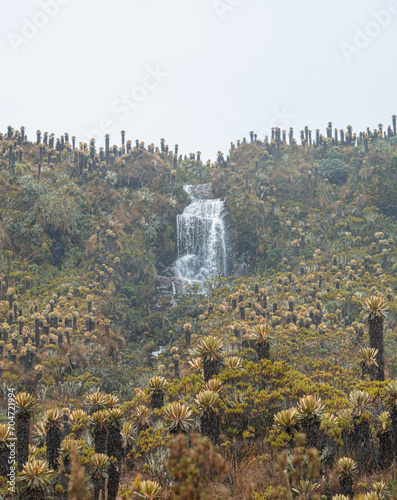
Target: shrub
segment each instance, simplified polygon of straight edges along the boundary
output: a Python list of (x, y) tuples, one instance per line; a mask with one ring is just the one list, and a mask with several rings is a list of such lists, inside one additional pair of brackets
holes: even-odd
[(392, 137), (390, 139), (390, 143), (393, 145), (397, 145), (397, 136)]
[(181, 434), (170, 443), (170, 451), (168, 465), (168, 470), (171, 475), (178, 479), (172, 486), (173, 498), (181, 500), (190, 500), (207, 499), (212, 497), (210, 481), (221, 478), (225, 474), (226, 468), (226, 463), (223, 457), (216, 450), (206, 437), (201, 437), (194, 433), (191, 438), (191, 445), (188, 447), (188, 439)]
[(347, 167), (345, 163), (338, 159), (325, 159), (319, 161), (319, 171), (322, 176), (328, 179), (330, 183), (340, 185), (345, 183), (347, 179), (348, 171)]

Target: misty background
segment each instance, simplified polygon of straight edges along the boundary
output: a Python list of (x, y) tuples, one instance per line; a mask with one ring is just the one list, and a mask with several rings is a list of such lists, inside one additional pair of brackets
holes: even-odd
[(0, 38), (2, 73), (0, 81), (1, 102), (0, 129), (4, 132), (8, 124), (18, 128), (24, 124), (29, 139), (34, 141), (36, 130), (53, 132), (58, 136), (66, 132), (77, 137), (77, 142), (88, 142), (92, 136), (102, 146), (104, 133), (110, 133), (110, 144), (120, 144), (120, 130), (125, 130), (127, 139), (158, 144), (163, 136), (171, 148), (178, 142), (181, 153), (202, 151), (202, 160), (215, 159), (218, 149), (226, 154), (231, 142), (248, 136), (253, 129), (261, 140), (274, 125), (284, 129), (292, 128), (299, 143), (299, 131), (306, 125), (324, 133), (329, 120), (339, 129), (351, 124), (355, 132), (391, 122), (391, 115), (397, 112), (396, 77), (397, 5), (395, 1), (360, 0), (324, 2), (313, 0), (285, 0), (278, 2), (267, 0), (43, 0), (0, 0)]

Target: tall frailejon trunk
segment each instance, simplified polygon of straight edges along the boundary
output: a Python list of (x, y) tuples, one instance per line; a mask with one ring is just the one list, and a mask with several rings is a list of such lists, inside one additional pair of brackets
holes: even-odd
[(322, 433), (320, 445), (321, 457), (321, 463), (323, 468), (332, 468), (335, 461), (337, 449), (337, 443), (330, 437), (326, 433)]
[(301, 426), (301, 430), (306, 436), (306, 443), (308, 447), (314, 447), (318, 449), (320, 448), (320, 444), (322, 436), (322, 432), (320, 428), (321, 423), (318, 419), (310, 418), (302, 421)]
[(103, 477), (95, 477), (91, 480), (93, 481), (94, 491), (94, 500), (105, 499), (105, 495), (106, 491), (105, 486), (105, 478)]
[(94, 433), (94, 445), (95, 453), (101, 453), (106, 454), (107, 438), (107, 432), (106, 428), (102, 425), (101, 425), (96, 424), (94, 428), (93, 435)]
[(360, 472), (364, 472), (368, 465), (369, 456), (370, 428), (369, 420), (364, 417), (354, 417), (353, 421), (354, 423), (353, 433), (354, 437), (354, 442), (356, 454), (356, 461)]
[(22, 498), (25, 500), (46, 500), (47, 496), (46, 492), (39, 490), (29, 490), (31, 491), (24, 492), (23, 497), (19, 497)]
[(17, 416), (16, 421), (17, 447), (17, 454), (18, 470), (21, 471), (23, 470), (23, 465), (28, 461), (29, 455), (29, 446), (30, 424), (30, 417), (22, 416)]
[(62, 487), (64, 491), (59, 493), (59, 497), (63, 500), (68, 500), (68, 489), (69, 479), (71, 471), (71, 465), (70, 458), (68, 457), (63, 460), (64, 469), (61, 474), (59, 478), (59, 482)]
[(392, 440), (394, 452), (394, 456), (397, 460), (397, 407), (394, 407), (394, 408), (390, 410), (390, 415), (392, 423)]
[(209, 410), (202, 413), (200, 420), (201, 434), (209, 438), (214, 445), (218, 444), (219, 440), (219, 434), (220, 418), (217, 412)]
[(340, 479), (340, 493), (341, 495), (350, 496), (350, 498), (353, 498), (353, 493), (354, 495), (353, 488), (353, 482), (352, 478), (348, 477), (344, 477)]
[(395, 450), (393, 444), (392, 432), (384, 432), (379, 435), (379, 467), (383, 470), (388, 469), (391, 465), (393, 461), (394, 457), (394, 452)]
[(361, 366), (362, 370), (362, 378), (364, 379), (366, 375), (368, 375), (371, 381), (377, 380), (378, 372), (378, 370), (376, 366), (374, 365), (367, 365), (363, 363)]
[(265, 343), (258, 343), (256, 346), (256, 350), (258, 355), (258, 359), (260, 360), (265, 359), (270, 359), (270, 346), (268, 342), (263, 342)]
[(164, 405), (164, 391), (160, 390), (153, 391), (153, 392), (151, 396), (151, 404), (150, 402), (151, 409), (161, 409)]
[(109, 429), (107, 444), (107, 454), (109, 457), (113, 457), (117, 460), (114, 462), (112, 461), (109, 466), (108, 477), (108, 500), (116, 500), (118, 490), (119, 486), (121, 463), (122, 455), (122, 438), (119, 430), (112, 426)]
[(1, 443), (0, 448), (0, 476), (6, 478), (8, 473), (10, 472), (9, 467), (8, 460), (10, 453), (10, 451), (6, 444)]
[(216, 361), (208, 360), (204, 359), (203, 363), (204, 371), (204, 381), (206, 382), (209, 380), (214, 376), (219, 374), (220, 367), (220, 363), (217, 359)]
[(51, 424), (48, 429), (46, 436), (47, 458), (49, 465), (50, 469), (58, 470), (58, 453), (62, 440), (62, 435), (61, 431), (57, 425)]
[(175, 378), (179, 379), (180, 378), (179, 369), (179, 359), (173, 359), (174, 370), (174, 374)]
[(354, 447), (354, 439), (355, 439), (353, 430), (349, 428), (348, 429), (344, 428), (341, 433), (341, 437), (343, 444), (342, 448), (342, 452), (344, 455), (348, 455), (352, 453), (353, 453)]
[(378, 365), (376, 369), (376, 376), (375, 380), (382, 381), (385, 379), (384, 372), (384, 336), (383, 332), (384, 318), (381, 316), (377, 316), (369, 320), (369, 329), (370, 347), (378, 350), (376, 357), (376, 361)]

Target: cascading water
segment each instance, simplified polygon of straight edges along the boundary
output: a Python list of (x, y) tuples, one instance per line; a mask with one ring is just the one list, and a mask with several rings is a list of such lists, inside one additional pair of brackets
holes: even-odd
[(209, 198), (212, 196), (210, 184), (193, 186), (189, 185), (183, 187), (192, 201), (177, 218), (177, 231), (178, 259), (174, 265), (176, 275), (189, 284), (198, 284), (215, 276), (227, 277), (227, 247), (225, 222), (224, 218), (227, 212), (224, 200)]

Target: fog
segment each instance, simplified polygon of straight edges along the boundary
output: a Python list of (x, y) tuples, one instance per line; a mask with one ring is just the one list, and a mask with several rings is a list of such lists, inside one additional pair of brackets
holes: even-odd
[(111, 134), (111, 144), (120, 144), (120, 130), (125, 129), (127, 139), (158, 143), (163, 136), (171, 148), (177, 142), (182, 153), (201, 151), (203, 159), (215, 157), (218, 150), (227, 152), (230, 142), (245, 136), (253, 129), (262, 139), (274, 125), (284, 129), (294, 128), (296, 139), (305, 125), (324, 132), (329, 120), (335, 127), (343, 128), (350, 124), (357, 131), (383, 123), (388, 124), (397, 107), (395, 88), (397, 69), (393, 56), (396, 48), (397, 2), (361, 0), (324, 2), (306, 0), (273, 2), (266, 0), (147, 0), (143, 1), (63, 0), (18, 1), (2, 0), (0, 22), (2, 67), (0, 128), (25, 126), (29, 138), (33, 139), (36, 130), (75, 135), (78, 141), (87, 142), (93, 136), (101, 146), (105, 132)]

